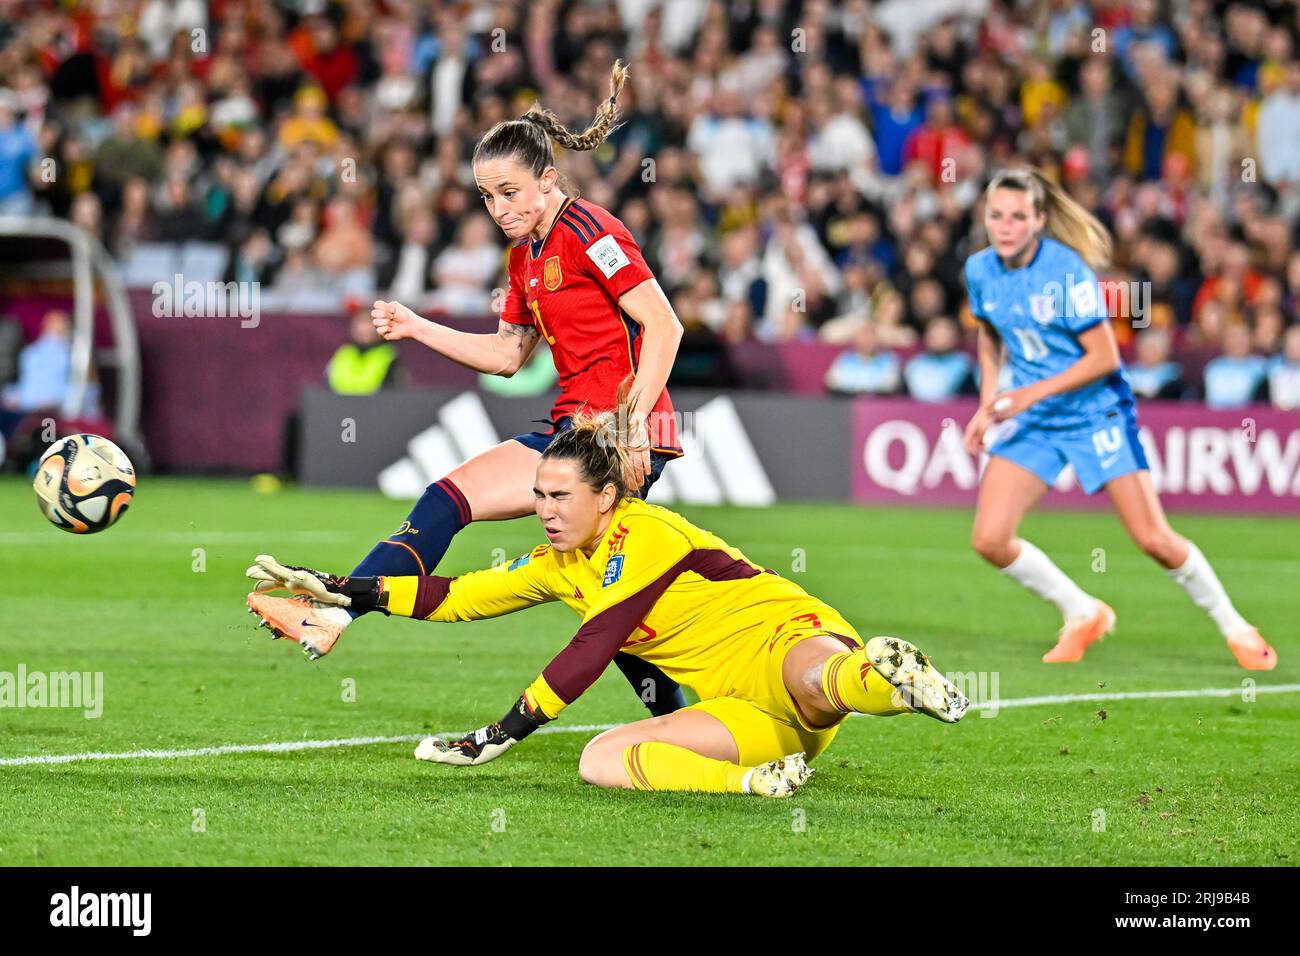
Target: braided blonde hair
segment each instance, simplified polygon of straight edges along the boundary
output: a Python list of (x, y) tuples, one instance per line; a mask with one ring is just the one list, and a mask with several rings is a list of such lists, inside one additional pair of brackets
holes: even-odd
[(632, 378), (630, 374), (619, 387), (615, 411), (600, 413), (580, 411), (571, 416), (572, 426), (558, 435), (541, 455), (543, 459), (571, 460), (578, 463), (580, 477), (597, 494), (611, 483), (616, 489), (615, 503), (627, 497), (638, 497), (640, 489), (628, 486), (626, 475), (630, 472), (631, 454), (648, 446), (631, 446), (627, 432), (629, 423), (632, 419), (629, 395)]

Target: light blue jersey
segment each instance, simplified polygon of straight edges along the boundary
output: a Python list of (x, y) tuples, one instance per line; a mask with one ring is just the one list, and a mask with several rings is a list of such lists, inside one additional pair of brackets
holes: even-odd
[[(972, 313), (992, 326), (1005, 343), (1013, 387), (1022, 387), (1064, 372), (1084, 354), (1078, 335), (1108, 319), (1095, 274), (1072, 248), (1049, 238), (1042, 238), (1032, 261), (1021, 269), (1007, 270), (992, 247), (968, 257), (964, 267)], [(1045, 399), (1003, 424), (988, 454), (1014, 462), (1051, 486), (1067, 464), (1073, 468), (1081, 488), (1090, 495), (1123, 475), (1149, 469), (1140, 440), (1132, 390), (1123, 368), (1071, 392)]]
[[(1005, 343), (1014, 386), (1018, 388), (1060, 374), (1076, 362), (1085, 352), (1077, 337), (1108, 318), (1096, 275), (1075, 250), (1051, 238), (1043, 237), (1031, 263), (1021, 268), (1009, 271), (991, 246), (967, 258), (964, 268), (971, 312), (992, 327)], [(1133, 407), (1133, 395), (1123, 367), (1108, 376), (1072, 391), (1039, 402), (1018, 416), (1022, 425), (1054, 429), (1077, 429), (1102, 418), (1106, 412), (1121, 406)]]

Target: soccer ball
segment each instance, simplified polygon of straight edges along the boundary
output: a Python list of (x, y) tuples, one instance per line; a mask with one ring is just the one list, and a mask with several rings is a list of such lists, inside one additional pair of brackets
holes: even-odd
[(41, 510), (50, 522), (61, 529), (78, 534), (96, 533), (109, 527), (119, 519), (131, 503), (136, 485), (136, 475), (130, 460), (115, 444), (100, 436), (79, 433), (57, 441), (41, 455), (33, 484)]

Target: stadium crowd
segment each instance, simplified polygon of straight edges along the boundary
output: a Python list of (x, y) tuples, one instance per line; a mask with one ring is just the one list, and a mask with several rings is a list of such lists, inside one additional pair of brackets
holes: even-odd
[(538, 0), (528, 3), (395, 0), (0, 0), (0, 213), (63, 216), (96, 233), (121, 261), (156, 243), (221, 243), (226, 281), (258, 281), (291, 305), (380, 294), (438, 314), (491, 316), (503, 277), (504, 238), (482, 214), (468, 159), (476, 138), (498, 120), (520, 115), (538, 98), (575, 129), (587, 126), (617, 57), (629, 61), (632, 79), (619, 98), (624, 123), (598, 151), (559, 155), (566, 181), (628, 224), (688, 330), (686, 347), (705, 355), (720, 342), (821, 340), (846, 347), (826, 380), (833, 392), (904, 392), (935, 401), (971, 388), (962, 260), (984, 245), (981, 188), (993, 168), (1019, 160), (1040, 166), (1108, 225), (1117, 239), (1113, 266), (1101, 277), (1139, 394), (1199, 398), (1224, 407), (1269, 397), (1282, 408), (1300, 408), (1300, 136), (1300, 3), (1199, 0), (882, 0)]

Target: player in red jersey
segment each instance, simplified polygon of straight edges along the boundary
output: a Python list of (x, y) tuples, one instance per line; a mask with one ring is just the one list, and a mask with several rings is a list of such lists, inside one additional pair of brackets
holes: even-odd
[[(668, 460), (681, 454), (672, 404), (665, 388), (683, 328), (626, 226), (606, 210), (562, 191), (551, 140), (570, 150), (596, 149), (616, 126), (616, 98), (628, 75), (622, 63), (614, 64), (610, 97), (601, 104), (593, 124), (581, 135), (569, 131), (552, 112), (535, 105), (520, 119), (498, 123), (476, 144), (472, 168), (488, 212), (513, 243), (509, 256), (509, 288), (497, 333), (464, 333), (425, 319), (398, 302), (376, 301), (371, 314), (376, 327), (386, 340), (414, 339), (456, 362), (483, 373), (511, 376), (524, 365), (543, 336), (552, 351), (562, 387), (549, 431), (520, 435), (470, 459), (429, 487), (397, 531), (378, 543), (352, 573), (359, 576), (432, 575), (455, 534), (472, 521), (511, 519), (534, 513), (533, 481), (541, 454), (579, 409), (594, 413), (614, 410), (620, 384), (630, 376), (630, 414), (624, 436), (628, 444), (646, 449), (632, 456), (629, 484), (646, 494)], [(249, 596), (249, 605), (276, 634), (298, 642), (312, 660), (328, 653), (356, 613), (314, 605), (303, 595), (290, 599), (257, 593)], [(622, 653), (616, 661), (653, 714), (668, 713), (684, 704), (679, 686), (656, 668)]]

